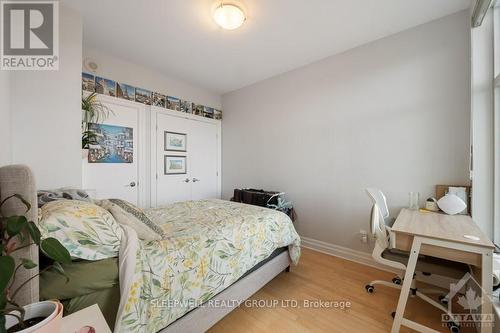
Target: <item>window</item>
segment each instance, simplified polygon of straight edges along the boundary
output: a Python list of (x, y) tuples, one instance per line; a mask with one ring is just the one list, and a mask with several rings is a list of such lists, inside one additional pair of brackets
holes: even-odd
[(493, 59), (494, 95), (494, 143), (493, 147), (494, 151), (494, 162), (495, 166), (494, 173), (494, 239), (495, 244), (500, 245), (500, 1), (496, 1), (493, 10), (493, 47), (494, 53)]

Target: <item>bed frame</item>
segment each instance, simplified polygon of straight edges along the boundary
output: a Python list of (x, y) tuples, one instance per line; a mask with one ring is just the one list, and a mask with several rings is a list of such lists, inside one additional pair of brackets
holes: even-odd
[[(247, 299), (283, 271), (289, 271), (290, 263), (290, 257), (288, 250), (281, 253), (251, 273), (242, 278), (215, 296), (210, 300), (229, 304), (234, 301), (243, 301)], [(34, 177), (29, 167), (22, 165), (11, 165), (0, 168), (0, 201), (12, 194), (21, 194), (32, 206), (29, 212), (25, 214), (30, 221), (37, 221), (37, 195)], [(211, 327), (234, 309), (234, 307), (214, 307), (206, 306), (194, 309), (159, 332), (164, 333), (172, 333), (176, 332), (195, 333), (204, 332)], [(39, 301), (39, 284), (37, 276), (20, 292), (16, 298), (23, 305)], [(29, 258), (38, 264), (38, 250), (36, 246), (31, 246), (16, 252), (18, 258)], [(9, 201), (4, 207), (5, 213), (9, 215), (14, 214), (24, 214), (24, 206), (14, 199)], [(23, 270), (27, 278), (39, 273), (37, 269), (27, 271)], [(25, 280), (23, 276), (17, 280)]]

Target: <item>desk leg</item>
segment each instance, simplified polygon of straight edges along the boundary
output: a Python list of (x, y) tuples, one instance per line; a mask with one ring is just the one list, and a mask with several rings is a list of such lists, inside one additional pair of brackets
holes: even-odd
[[(491, 299), (493, 287), (492, 286), (492, 250), (487, 252), (483, 252), (482, 256), (481, 279), (481, 286), (486, 294), (488, 299), (482, 304), (481, 311), (483, 315), (488, 315), (493, 316), (492, 309), (492, 304)], [(481, 326), (480, 333), (491, 333), (493, 324), (485, 323), (487, 325)]]
[(400, 329), (402, 322), (407, 302), (412, 281), (414, 274), (417, 261), (420, 250), (421, 244), (421, 239), (418, 237), (414, 237), (407, 266), (403, 283), (400, 294), (395, 316), (392, 327), (391, 333), (398, 333)]

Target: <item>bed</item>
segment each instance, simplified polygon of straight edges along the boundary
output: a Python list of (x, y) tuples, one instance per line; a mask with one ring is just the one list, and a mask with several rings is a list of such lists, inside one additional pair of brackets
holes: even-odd
[[(69, 306), (76, 309), (86, 303), (80, 296), (87, 296), (89, 302), (107, 299), (110, 306), (117, 306), (114, 332), (204, 332), (231, 311), (242, 301), (249, 297), (277, 275), (288, 268), (291, 262), (297, 263), (300, 255), (300, 240), (290, 220), (285, 214), (264, 208), (220, 200), (203, 200), (178, 203), (157, 209), (146, 210), (145, 214), (165, 232), (161, 240), (141, 241), (132, 229), (121, 225), (122, 232), (118, 262), (107, 264), (115, 267), (114, 277), (110, 274), (99, 290), (89, 289), (86, 295), (72, 295), (69, 288)], [(22, 180), (14, 187), (21, 192), (30, 194)], [(13, 169), (26, 173), (26, 166), (10, 167), (10, 173)], [(108, 301), (117, 298), (116, 273), (119, 283), (119, 300)], [(5, 169), (0, 167), (0, 180)], [(43, 276), (40, 282), (48, 279)]]

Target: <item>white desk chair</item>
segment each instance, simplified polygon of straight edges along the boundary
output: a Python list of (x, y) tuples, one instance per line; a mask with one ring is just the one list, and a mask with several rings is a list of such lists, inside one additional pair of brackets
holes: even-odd
[[(364, 287), (370, 293), (375, 292), (375, 285), (382, 285), (397, 289), (401, 289), (401, 280), (400, 276), (404, 276), (409, 256), (406, 252), (392, 249), (391, 243), (395, 241), (391, 236), (390, 219), (385, 196), (379, 189), (370, 188), (365, 189), (373, 204), (371, 215), (371, 233), (376, 239), (372, 256), (376, 262), (396, 269), (401, 271), (401, 275), (393, 278), (392, 282), (381, 280), (374, 280)], [(467, 265), (456, 263), (457, 264), (441, 259), (424, 256), (420, 256), (418, 260), (416, 270), (428, 274), (435, 274), (445, 276), (456, 279), (460, 279), (468, 270)], [(415, 278), (413, 278), (410, 290), (410, 296), (416, 296), (436, 307), (447, 314), (448, 312), (447, 308), (424, 294), (436, 293), (447, 294), (447, 291), (437, 290), (418, 290), (416, 284)], [(448, 323), (451, 332), (456, 333), (460, 331), (459, 326), (455, 323)], [(447, 298), (439, 298), (443, 304), (447, 304)], [(391, 314), (394, 318), (395, 311)]]

